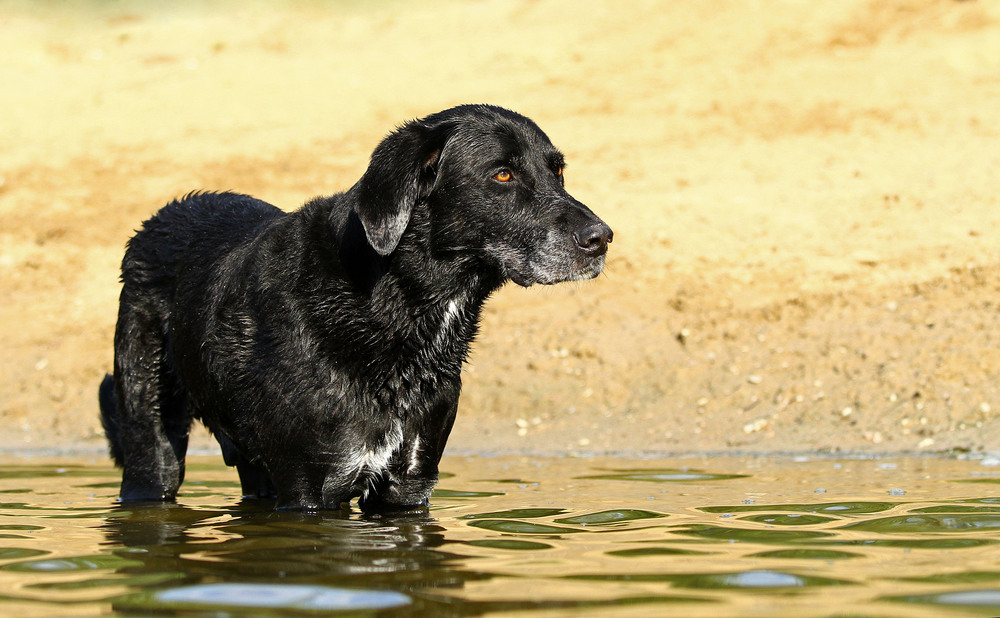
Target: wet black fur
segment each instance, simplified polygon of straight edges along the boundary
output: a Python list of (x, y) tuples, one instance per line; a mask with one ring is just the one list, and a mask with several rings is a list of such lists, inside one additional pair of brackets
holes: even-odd
[(99, 390), (102, 418), (114, 460), (123, 468), (122, 501), (173, 501), (182, 479), (191, 420), (201, 419), (219, 440), (226, 462), (237, 467), (245, 496), (276, 497), (280, 507), (310, 509), (337, 508), (357, 496), (363, 509), (403, 509), (425, 505), (438, 477), (437, 466), (456, 415), (461, 382), (460, 373), (487, 297), (510, 278), (523, 286), (595, 277), (601, 271), (611, 230), (563, 188), (563, 158), (533, 121), (507, 110), (483, 105), (456, 107), (404, 125), (378, 145), (361, 180), (345, 193), (315, 199), (290, 214), (252, 197), (230, 193), (196, 193), (167, 205), (145, 223), (128, 244), (122, 266), (123, 287), (115, 339), (114, 376), (106, 377)]

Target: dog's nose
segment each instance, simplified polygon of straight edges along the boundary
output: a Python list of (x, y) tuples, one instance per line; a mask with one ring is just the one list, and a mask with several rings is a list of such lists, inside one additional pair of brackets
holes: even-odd
[(576, 231), (573, 235), (574, 240), (580, 249), (589, 256), (595, 256), (603, 255), (607, 250), (607, 245), (613, 241), (613, 231), (606, 224), (601, 221), (591, 221)]

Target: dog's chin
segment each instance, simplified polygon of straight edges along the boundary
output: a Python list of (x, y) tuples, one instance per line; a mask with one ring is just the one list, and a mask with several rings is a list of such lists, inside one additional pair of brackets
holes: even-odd
[(523, 287), (529, 287), (534, 284), (551, 285), (572, 281), (588, 280), (596, 277), (603, 271), (604, 263), (604, 256), (600, 256), (581, 268), (574, 270), (539, 269), (531, 268), (521, 270), (508, 267), (508, 277), (516, 284)]

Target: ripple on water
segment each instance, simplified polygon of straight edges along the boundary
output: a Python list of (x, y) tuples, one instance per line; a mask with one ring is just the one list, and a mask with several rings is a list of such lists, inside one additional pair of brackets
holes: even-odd
[(1000, 507), (982, 507), (963, 505), (947, 505), (945, 506), (938, 506), (913, 509), (911, 513), (919, 513), (938, 514), (943, 513), (947, 514), (964, 513), (1000, 513)]
[(36, 557), (49, 554), (49, 551), (24, 548), (4, 547), (0, 547), (0, 560), (8, 560), (30, 558)]
[(710, 554), (719, 552), (710, 552), (668, 547), (641, 547), (637, 548), (607, 551), (605, 555), (627, 558), (637, 558), (690, 555)]
[(815, 549), (803, 548), (801, 549), (788, 549), (769, 551), (750, 554), (749, 558), (799, 559), (814, 560), (839, 560), (865, 557), (863, 555), (855, 553), (833, 550)]
[(959, 608), (973, 608), (986, 611), (990, 615), (997, 615), (1000, 611), (1000, 589), (996, 588), (972, 590), (949, 592), (936, 594), (910, 595), (884, 598), (884, 600), (908, 603), (932, 605)]
[(672, 530), (673, 533), (693, 536), (708, 540), (719, 541), (754, 542), (764, 544), (786, 544), (812, 541), (832, 536), (830, 532), (804, 530), (792, 530), (726, 527), (703, 524), (692, 524)]
[(668, 515), (651, 511), (632, 509), (614, 509), (554, 519), (553, 523), (557, 525), (539, 523), (522, 520), (551, 516), (558, 513), (565, 513), (564, 509), (518, 509), (478, 515), (466, 516), (462, 518), (472, 520), (468, 525), (479, 528), (510, 534), (534, 534), (557, 535), (584, 532), (585, 530), (568, 526), (607, 526), (617, 528), (630, 522), (664, 518)]
[(600, 525), (615, 524), (633, 521), (663, 518), (668, 516), (664, 514), (645, 510), (621, 509), (616, 509), (587, 514), (556, 519), (553, 521), (563, 524), (590, 525)]
[(530, 519), (546, 517), (551, 517), (567, 513), (566, 509), (556, 508), (522, 508), (509, 510), (466, 515), (460, 517), (459, 519)]
[(894, 502), (833, 502), (809, 504), (782, 504), (748, 505), (714, 506), (702, 507), (697, 510), (710, 513), (776, 512), (800, 512), (833, 515), (855, 515), (876, 513), (890, 510), (899, 504)]
[(507, 519), (499, 519), (491, 520), (474, 520), (469, 523), (470, 526), (489, 530), (496, 532), (512, 534), (560, 535), (584, 532), (582, 530), (571, 528), (538, 523)]
[[(448, 488), (437, 489), (428, 513), (373, 517), (354, 510), (328, 514), (274, 513), (269, 505), (237, 503), (235, 473), (218, 465), (197, 469), (174, 506), (114, 506), (118, 483), (102, 470), (90, 476), (84, 468), (19, 468), (0, 478), (0, 615), (34, 612), (45, 615), (182, 613), (193, 615), (415, 614), (475, 615), (606, 607), (612, 616), (627, 605), (646, 604), (650, 615), (690, 615), (692, 603), (716, 603), (714, 615), (737, 615), (751, 603), (764, 603), (783, 614), (828, 604), (832, 586), (847, 615), (868, 615), (893, 605), (938, 613), (975, 612), (1000, 615), (1000, 573), (992, 546), (1000, 542), (1000, 500), (984, 486), (953, 483), (974, 464), (945, 461), (893, 468), (894, 483), (909, 489), (905, 498), (887, 498), (889, 484), (851, 476), (843, 486), (824, 478), (825, 502), (811, 503), (818, 480), (811, 472), (774, 461), (739, 467), (709, 462), (703, 471), (684, 467), (685, 461), (627, 462), (489, 460), (470, 458)], [(715, 473), (760, 469), (769, 464), (776, 470), (752, 475)], [(646, 502), (654, 491), (670, 500)], [(934, 467), (953, 466), (947, 474)]]
[(432, 499), (453, 498), (477, 498), (499, 496), (505, 495), (501, 492), (470, 491), (464, 490), (454, 490), (439, 488), (435, 488), (432, 493)]
[(1000, 516), (993, 514), (976, 514), (960, 513), (947, 515), (931, 514), (915, 514), (881, 518), (857, 522), (846, 525), (842, 529), (881, 533), (893, 533), (961, 532), (991, 530), (1000, 530)]
[(816, 544), (862, 547), (882, 547), (931, 550), (968, 549), (996, 544), (997, 540), (976, 538), (903, 538), (899, 539), (887, 538), (865, 539), (843, 539), (837, 538), (821, 539), (812, 542)]
[(770, 514), (768, 515), (759, 515), (749, 516), (738, 518), (742, 521), (747, 521), (769, 525), (786, 526), (800, 526), (821, 524), (838, 520), (834, 518), (822, 516), (803, 514)]
[(566, 579), (577, 579), (593, 581), (622, 581), (650, 583), (655, 582), (669, 583), (679, 588), (710, 589), (788, 589), (812, 587), (850, 585), (855, 583), (847, 580), (803, 575), (780, 571), (764, 569), (736, 572), (712, 573), (643, 573), (623, 575), (613, 574), (597, 574), (570, 576)]
[(713, 481), (745, 478), (749, 475), (737, 474), (721, 474), (682, 469), (612, 469), (603, 474), (575, 477), (581, 479), (628, 481), (639, 481), (665, 483)]
[(142, 562), (114, 555), (107, 555), (97, 554), (95, 555), (44, 559), (15, 562), (0, 566), (0, 570), (19, 572), (44, 572), (49, 573), (62, 572), (112, 570), (133, 566), (143, 566)]
[(474, 540), (466, 541), (465, 544), (471, 546), (505, 550), (526, 551), (532, 551), (552, 549), (552, 545), (545, 543), (513, 539), (488, 539), (484, 540)]

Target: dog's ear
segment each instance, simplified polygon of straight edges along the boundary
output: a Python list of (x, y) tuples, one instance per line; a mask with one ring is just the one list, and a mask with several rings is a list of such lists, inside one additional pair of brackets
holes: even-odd
[(429, 122), (425, 119), (407, 123), (384, 139), (372, 154), (369, 167), (358, 183), (358, 198), (356, 210), (370, 244), (382, 257), (390, 254), (397, 246), (408, 224), (413, 209), (417, 202), (428, 195), (433, 186), (440, 154), (453, 126), (451, 122)]

